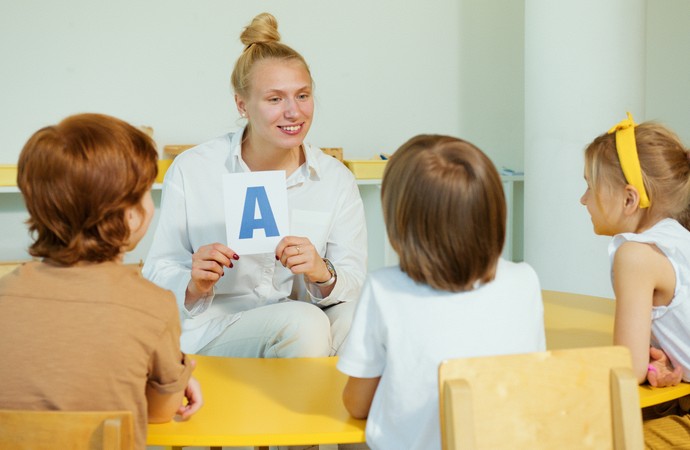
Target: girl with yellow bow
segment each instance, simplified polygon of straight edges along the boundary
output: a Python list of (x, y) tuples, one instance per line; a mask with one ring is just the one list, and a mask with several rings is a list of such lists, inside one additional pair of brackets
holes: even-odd
[(656, 387), (690, 380), (690, 165), (688, 152), (674, 133), (660, 124), (649, 122), (636, 125), (628, 112), (628, 118), (594, 140), (585, 150), (585, 175), (587, 189), (580, 201), (587, 207), (596, 234), (613, 236), (609, 248), (612, 282), (616, 300), (614, 344), (627, 346), (631, 351), (634, 371), (640, 383), (648, 381)]

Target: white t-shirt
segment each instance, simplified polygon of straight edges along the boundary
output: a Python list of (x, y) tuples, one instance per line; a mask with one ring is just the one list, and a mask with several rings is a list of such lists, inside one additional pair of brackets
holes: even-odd
[(199, 301), (188, 311), (184, 305), (186, 288), (191, 278), (192, 255), (199, 247), (216, 242), (227, 244), (222, 180), (224, 174), (251, 171), (241, 157), (241, 139), (244, 128), (188, 150), (177, 156), (165, 176), (158, 225), (143, 270), (144, 276), (160, 286), (172, 291), (176, 296), (182, 324), (181, 347), (186, 353), (195, 353), (219, 335), (240, 317), (242, 311), (278, 302), (287, 298), (310, 301), (323, 307), (357, 299), (366, 274), (367, 240), (363, 204), (353, 175), (343, 164), (314, 147), (304, 144), (306, 162), (287, 178), (287, 190), (291, 235), (308, 237), (321, 256), (330, 259), (338, 274), (337, 283), (329, 296), (321, 299), (319, 290), (304, 281), (304, 277), (294, 275), (277, 261), (274, 254), (242, 255), (215, 285), (213, 294)]
[(413, 281), (396, 266), (382, 269), (371, 274), (365, 283), (348, 338), (340, 352), (337, 368), (347, 375), (360, 378), (381, 377), (373, 400), (366, 427), (367, 444), (373, 449), (436, 449), (441, 447), (438, 396), (438, 366), (444, 359), (540, 351), (545, 349), (543, 310), (539, 281), (533, 269), (525, 263), (513, 263), (500, 259), (495, 280), (472, 291), (459, 293), (440, 291)]
[(664, 350), (675, 366), (683, 366), (683, 381), (690, 381), (690, 232), (674, 219), (664, 219), (649, 229), (639, 234), (631, 233), (616, 234), (610, 244), (609, 251), (612, 268), (615, 252), (625, 242), (630, 241), (653, 244), (668, 258), (674, 270), (676, 283), (674, 296), (669, 305), (653, 307), (651, 314), (651, 344)]

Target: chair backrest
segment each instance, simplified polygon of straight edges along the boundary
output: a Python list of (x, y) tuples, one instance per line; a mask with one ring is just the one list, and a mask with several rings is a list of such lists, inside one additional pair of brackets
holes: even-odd
[(623, 449), (634, 450), (643, 448), (642, 424), (637, 381), (632, 372), (630, 353), (626, 347), (609, 347), (571, 349), (514, 355), (455, 359), (442, 362), (439, 368), (440, 410), (443, 450), (470, 449)]
[(132, 412), (127, 411), (80, 412), (70, 411), (46, 411), (0, 410), (0, 449), (27, 450), (44, 450), (59, 448), (68, 448), (74, 450), (132, 450), (134, 441)]

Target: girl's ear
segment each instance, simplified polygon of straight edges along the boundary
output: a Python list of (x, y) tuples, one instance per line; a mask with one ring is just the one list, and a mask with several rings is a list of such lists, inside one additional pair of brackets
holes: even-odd
[(630, 215), (636, 212), (639, 208), (640, 200), (640, 196), (638, 190), (634, 186), (630, 185), (626, 185), (625, 189), (624, 204), (624, 212), (626, 215)]

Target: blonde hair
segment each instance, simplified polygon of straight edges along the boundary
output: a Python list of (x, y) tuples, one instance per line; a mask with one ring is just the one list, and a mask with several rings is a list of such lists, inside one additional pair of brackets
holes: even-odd
[(240, 40), (246, 46), (236, 62), (231, 77), (231, 83), (235, 93), (244, 96), (248, 95), (252, 70), (255, 64), (265, 59), (294, 60), (301, 62), (304, 66), (311, 80), (311, 75), (308, 65), (302, 56), (292, 48), (280, 42), (281, 37), (278, 31), (278, 23), (274, 16), (268, 13), (261, 13), (255, 17), (240, 35)]
[(436, 289), (455, 292), (470, 290), (477, 282), (484, 283), (493, 280), (504, 243), (506, 230), (506, 204), (501, 180), (493, 164), (483, 152), (469, 142), (448, 136), (434, 135), (419, 135), (406, 142), (391, 157), (385, 170), (382, 185), (382, 204), (387, 233), (392, 246), (399, 256), (401, 270), (415, 281), (427, 284)]
[(130, 230), (125, 216), (127, 208), (136, 207), (141, 210), (140, 201), (151, 188), (157, 174), (157, 151), (151, 138), (141, 131), (121, 120), (101, 114), (81, 114), (68, 117), (56, 125), (41, 128), (28, 140), (19, 156), (17, 182), (30, 216), (27, 222), (35, 240), (28, 250), (32, 256), (45, 257), (65, 265), (72, 265), (80, 261), (101, 262), (115, 260), (129, 242)]
[[(644, 122), (635, 127), (635, 136), (644, 185), (651, 203), (650, 207), (645, 209), (644, 214), (648, 217), (668, 217), (676, 219), (685, 227), (690, 229), (690, 155), (674, 132), (660, 124), (653, 122)], [(597, 201), (599, 201), (599, 193), (601, 188), (623, 187), (628, 184), (622, 171), (616, 149), (615, 134), (605, 134), (597, 137), (585, 150), (585, 169)]]

